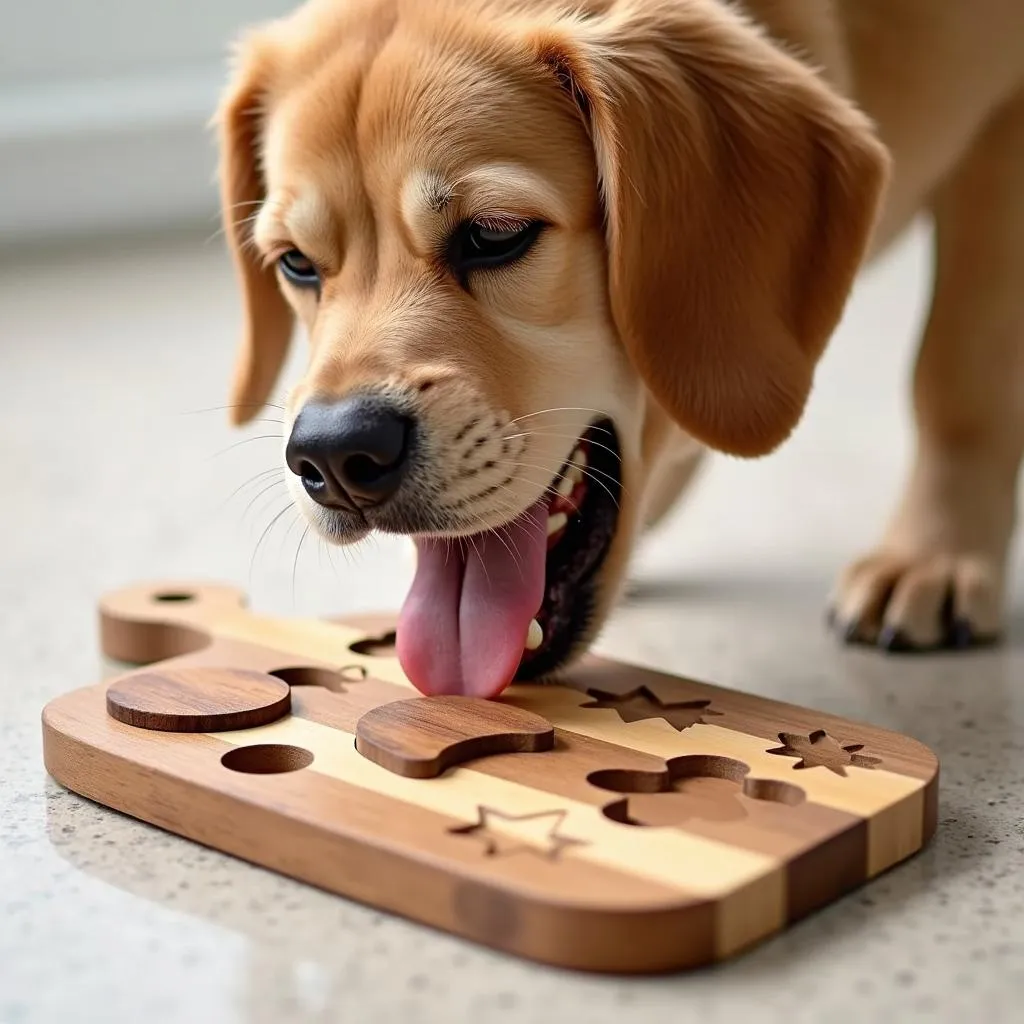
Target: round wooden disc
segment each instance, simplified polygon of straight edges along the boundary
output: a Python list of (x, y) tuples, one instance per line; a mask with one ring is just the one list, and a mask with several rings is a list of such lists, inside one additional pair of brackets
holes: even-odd
[(107, 691), (107, 711), (113, 718), (128, 725), (151, 730), (179, 732), (212, 732), (251, 728), (271, 723), (290, 713), (292, 692), (286, 683), (270, 675), (254, 671), (198, 667), (145, 672), (133, 675), (111, 685)]

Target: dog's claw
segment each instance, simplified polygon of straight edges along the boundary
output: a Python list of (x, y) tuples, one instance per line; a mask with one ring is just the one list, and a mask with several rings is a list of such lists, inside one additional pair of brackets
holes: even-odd
[(975, 636), (974, 631), (969, 622), (962, 620), (955, 620), (952, 624), (949, 634), (949, 639), (951, 646), (959, 650), (967, 649), (975, 645)]
[(861, 622), (858, 618), (848, 622), (840, 629), (844, 643), (849, 644), (854, 644), (862, 642), (861, 629)]
[(1002, 634), (998, 631), (990, 633), (977, 631), (968, 621), (959, 619), (953, 622), (948, 637), (948, 645), (952, 648), (958, 650), (974, 650), (996, 646), (1002, 642)]
[(916, 649), (901, 629), (886, 625), (881, 631), (878, 638), (878, 646), (890, 653), (907, 653)]
[(837, 609), (834, 629), (848, 643), (860, 643), (891, 654), (918, 654), (972, 650), (1001, 643), (1002, 635), (999, 622), (1002, 573), (998, 559), (941, 550), (913, 558), (884, 550), (854, 563), (839, 582), (838, 596), (830, 595), (830, 604)]

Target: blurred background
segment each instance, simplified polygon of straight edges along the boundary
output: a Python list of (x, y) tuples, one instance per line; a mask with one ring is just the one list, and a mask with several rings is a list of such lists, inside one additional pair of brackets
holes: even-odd
[[(17, 500), (0, 509), (0, 529), (18, 540), (1, 551), (0, 588), (20, 577), (58, 576), (70, 608), (89, 608), (99, 590), (142, 576), (213, 575), (250, 589), (254, 602), (281, 612), (400, 604), (411, 567), (404, 541), (376, 538), (355, 551), (329, 551), (305, 530), (286, 498), (281, 467), (280, 409), (270, 405), (250, 428), (230, 430), (224, 410), (242, 309), (217, 212), (215, 137), (208, 124), (226, 80), (229, 46), (245, 27), (288, 12), (296, 0), (0, 0), (0, 383), (0, 456)], [(778, 643), (778, 629), (795, 631), (820, 654), (836, 652), (817, 626), (832, 579), (848, 559), (874, 543), (901, 485), (910, 443), (907, 375), (930, 286), (929, 224), (921, 222), (859, 282), (846, 317), (822, 364), (805, 420), (789, 443), (766, 461), (713, 460), (692, 499), (638, 555), (638, 587), (650, 600), (613, 620), (608, 636), (625, 652), (659, 661), (691, 636), (691, 669), (727, 674), (744, 663), (722, 664), (714, 636), (748, 646), (762, 635), (771, 657), (789, 665), (793, 648)], [(275, 404), (302, 368), (305, 342), (297, 338)], [(652, 604), (676, 624), (671, 640), (651, 626)], [(766, 589), (786, 601), (766, 601)]]
[(100, 232), (164, 228), (202, 221), (215, 211), (210, 138), (205, 128), (223, 83), (226, 46), (243, 24), (279, 15), (296, 5), (287, 0), (1, 0), (0, 43), (0, 239), (9, 244)]

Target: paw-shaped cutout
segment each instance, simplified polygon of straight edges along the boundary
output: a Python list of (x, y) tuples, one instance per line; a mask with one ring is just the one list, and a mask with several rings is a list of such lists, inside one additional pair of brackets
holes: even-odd
[(349, 649), (357, 654), (375, 657), (396, 657), (396, 633), (392, 630), (374, 637), (368, 637), (350, 644)]
[(591, 772), (587, 781), (604, 790), (629, 795), (604, 807), (604, 816), (623, 824), (646, 826), (672, 826), (695, 818), (714, 821), (741, 820), (749, 816), (748, 800), (762, 801), (796, 807), (805, 800), (805, 792), (799, 787), (788, 783), (749, 777), (750, 768), (745, 763), (717, 755), (686, 755), (669, 760), (662, 771), (608, 769)]
[(369, 674), (363, 665), (349, 665), (336, 670), (310, 666), (295, 666), (274, 670), (270, 674), (293, 687), (320, 687), (334, 693), (345, 693), (348, 684), (365, 681)]

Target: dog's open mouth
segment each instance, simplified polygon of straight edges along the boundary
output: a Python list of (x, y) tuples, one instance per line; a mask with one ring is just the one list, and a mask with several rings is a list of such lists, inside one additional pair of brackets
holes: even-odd
[(621, 485), (619, 447), (612, 422), (601, 419), (580, 438), (543, 498), (507, 526), (459, 539), (416, 538), (418, 557), (416, 576), (401, 613), (397, 633), (397, 652), (406, 674), (417, 688), (428, 694), (459, 693), (493, 698), (515, 679), (526, 680), (549, 674), (569, 657), (587, 629), (596, 595), (597, 575), (615, 536)]

